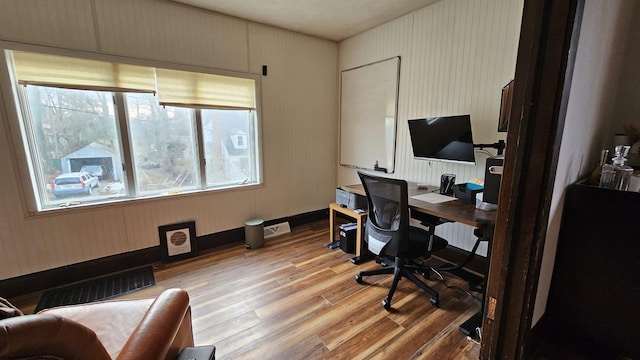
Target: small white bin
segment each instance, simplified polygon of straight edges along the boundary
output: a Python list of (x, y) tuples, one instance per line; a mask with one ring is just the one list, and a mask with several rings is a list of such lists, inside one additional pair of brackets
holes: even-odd
[(255, 249), (260, 248), (264, 246), (264, 221), (261, 219), (252, 219), (245, 222), (245, 239), (246, 247), (251, 249)]

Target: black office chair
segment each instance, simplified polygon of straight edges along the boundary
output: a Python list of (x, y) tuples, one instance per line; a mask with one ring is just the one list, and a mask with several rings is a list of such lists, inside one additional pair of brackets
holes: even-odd
[(408, 202), (408, 189), (407, 182), (402, 180), (380, 177), (358, 172), (360, 178), (367, 196), (368, 206), (368, 213), (365, 230), (365, 238), (367, 242), (369, 251), (378, 256), (383, 258), (382, 264), (393, 264), (374, 270), (360, 272), (355, 278), (358, 283), (362, 284), (364, 276), (384, 274), (395, 274), (387, 298), (382, 301), (383, 307), (388, 310), (391, 308), (391, 300), (401, 278), (406, 278), (431, 295), (430, 302), (435, 306), (439, 306), (439, 293), (417, 278), (416, 274), (428, 275), (429, 268), (412, 263), (412, 259), (429, 257), (432, 253), (440, 250), (447, 246), (447, 241), (422, 228), (410, 226), (410, 216)]

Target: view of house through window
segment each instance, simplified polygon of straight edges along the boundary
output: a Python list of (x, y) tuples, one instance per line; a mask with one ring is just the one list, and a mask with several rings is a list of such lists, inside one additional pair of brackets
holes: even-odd
[[(163, 104), (147, 81), (156, 81), (155, 68), (148, 68), (98, 62), (73, 58), (74, 66), (65, 65), (66, 58), (32, 53), (15, 52), (16, 86), (23, 124), (25, 148), (30, 162), (35, 202), (39, 210), (79, 204), (101, 203), (148, 196), (159, 196), (260, 183), (259, 154), (254, 79), (165, 70), (165, 87), (168, 100)], [(83, 66), (90, 71), (94, 68), (115, 69), (119, 71), (108, 75), (117, 80), (104, 85), (103, 75), (90, 77), (83, 72), (76, 74), (73, 68)], [(117, 87), (125, 74), (132, 85), (122, 88)], [(94, 78), (101, 78), (101, 83), (96, 86)], [(186, 103), (181, 106), (182, 96)], [(40, 82), (39, 76), (47, 79)], [(64, 76), (54, 77), (63, 72)]]
[(232, 184), (251, 182), (257, 177), (256, 173), (255, 141), (254, 116), (255, 112), (250, 111), (226, 110), (202, 110), (202, 129), (204, 141), (204, 150), (206, 162), (206, 178), (207, 186), (222, 186)]

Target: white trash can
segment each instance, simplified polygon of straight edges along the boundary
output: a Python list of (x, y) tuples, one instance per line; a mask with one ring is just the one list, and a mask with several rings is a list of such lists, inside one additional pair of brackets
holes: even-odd
[(264, 246), (264, 221), (261, 219), (252, 219), (245, 222), (245, 237), (246, 247), (251, 249), (255, 249), (260, 248)]

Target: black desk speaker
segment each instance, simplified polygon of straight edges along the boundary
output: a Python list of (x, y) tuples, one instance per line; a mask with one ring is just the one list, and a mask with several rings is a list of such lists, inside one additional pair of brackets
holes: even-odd
[(493, 157), (487, 158), (486, 162), (484, 184), (483, 197), (483, 201), (487, 203), (497, 204), (500, 190), (501, 174), (492, 174), (489, 169), (493, 166), (503, 166), (504, 158), (502, 155), (497, 157)]

